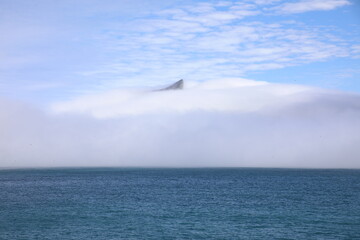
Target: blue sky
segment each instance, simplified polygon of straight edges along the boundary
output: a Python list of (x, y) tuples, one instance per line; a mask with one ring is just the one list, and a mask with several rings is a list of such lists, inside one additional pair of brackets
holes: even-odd
[(67, 99), (81, 95), (128, 87), (164, 85), (182, 78), (190, 81), (201, 82), (218, 78), (239, 77), (276, 83), (295, 83), (331, 89), (360, 92), (360, 2), (352, 0), (297, 0), (291, 1), (269, 0), (217, 1), (205, 1), (177, 0), (173, 1), (155, 0), (101, 0), (54, 1), (42, 0), (27, 1), (23, 0), (0, 0), (0, 29), (2, 33), (0, 40), (0, 96), (4, 96), (40, 104)]

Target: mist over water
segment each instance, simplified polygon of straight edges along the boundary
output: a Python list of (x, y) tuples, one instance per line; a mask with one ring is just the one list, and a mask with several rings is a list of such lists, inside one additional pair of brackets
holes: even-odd
[(0, 167), (94, 166), (150, 166), (173, 167), (293, 167), (316, 168), (360, 168), (360, 95), (351, 93), (333, 92), (294, 85), (283, 85), (240, 79), (227, 79), (200, 83), (185, 83), (185, 89), (161, 92), (149, 90), (116, 90), (99, 94), (82, 96), (66, 101), (51, 104), (48, 109), (41, 110), (31, 106), (4, 99), (0, 99)]

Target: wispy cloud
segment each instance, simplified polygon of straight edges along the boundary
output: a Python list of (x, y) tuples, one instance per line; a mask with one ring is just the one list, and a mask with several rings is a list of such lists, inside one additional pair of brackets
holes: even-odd
[[(121, 56), (111, 60), (110, 64), (105, 64), (97, 71), (84, 72), (86, 73), (108, 74), (114, 78), (120, 78), (124, 81), (131, 79), (147, 79), (151, 83), (160, 83), (169, 79), (186, 78), (196, 80), (202, 80), (221, 77), (228, 77), (243, 76), (250, 72), (277, 69), (335, 58), (348, 56), (352, 54), (351, 46), (342, 39), (332, 37), (325, 29), (311, 28), (299, 22), (285, 21), (274, 23), (268, 23), (252, 19), (253, 16), (263, 15), (262, 4), (277, 4), (279, 9), (288, 6), (277, 1), (269, 2), (251, 2), (245, 3), (227, 2), (227, 4), (213, 3), (200, 3), (195, 5), (161, 11), (148, 17), (136, 20), (118, 28), (109, 30), (107, 37), (109, 50), (116, 52)], [(326, 1), (329, 6), (332, 1)]]
[(336, 9), (336, 8), (352, 4), (347, 0), (299, 0), (301, 1), (284, 3), (280, 5), (273, 8), (272, 10), (278, 11), (280, 13), (287, 14), (291, 14), (307, 12), (312, 11), (323, 11)]
[(355, 58), (360, 58), (360, 45), (353, 45), (351, 48), (352, 52), (352, 56)]
[(249, 1), (256, 3), (254, 4), (263, 5), (269, 5), (283, 1), (281, 0), (251, 0)]

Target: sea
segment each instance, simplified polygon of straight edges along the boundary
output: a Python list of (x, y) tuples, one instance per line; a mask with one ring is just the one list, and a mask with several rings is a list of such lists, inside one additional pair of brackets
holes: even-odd
[(360, 170), (280, 169), (236, 168), (77, 168), (54, 168), (50, 169), (0, 169), (0, 239), (16, 240), (49, 239), (157, 239), (303, 239), (360, 239)]

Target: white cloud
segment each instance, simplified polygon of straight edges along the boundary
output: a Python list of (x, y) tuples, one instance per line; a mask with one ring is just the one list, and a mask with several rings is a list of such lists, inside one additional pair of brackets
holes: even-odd
[(301, 13), (311, 11), (319, 11), (332, 10), (343, 6), (350, 5), (350, 2), (347, 0), (301, 0), (297, 2), (291, 2), (282, 4), (273, 8), (273, 10), (276, 10), (281, 13), (288, 14)]
[(329, 92), (295, 85), (281, 85), (245, 80), (227, 79), (188, 85), (187, 89), (181, 91), (155, 92), (142, 90), (137, 92), (125, 90), (92, 96), (86, 96), (56, 106), (57, 114), (47, 114), (25, 105), (0, 99), (0, 167), (73, 166), (135, 166), (202, 167), (218, 166), (237, 167), (293, 167), (360, 168), (359, 156), (360, 128), (358, 122), (360, 118), (360, 96), (355, 94)]

